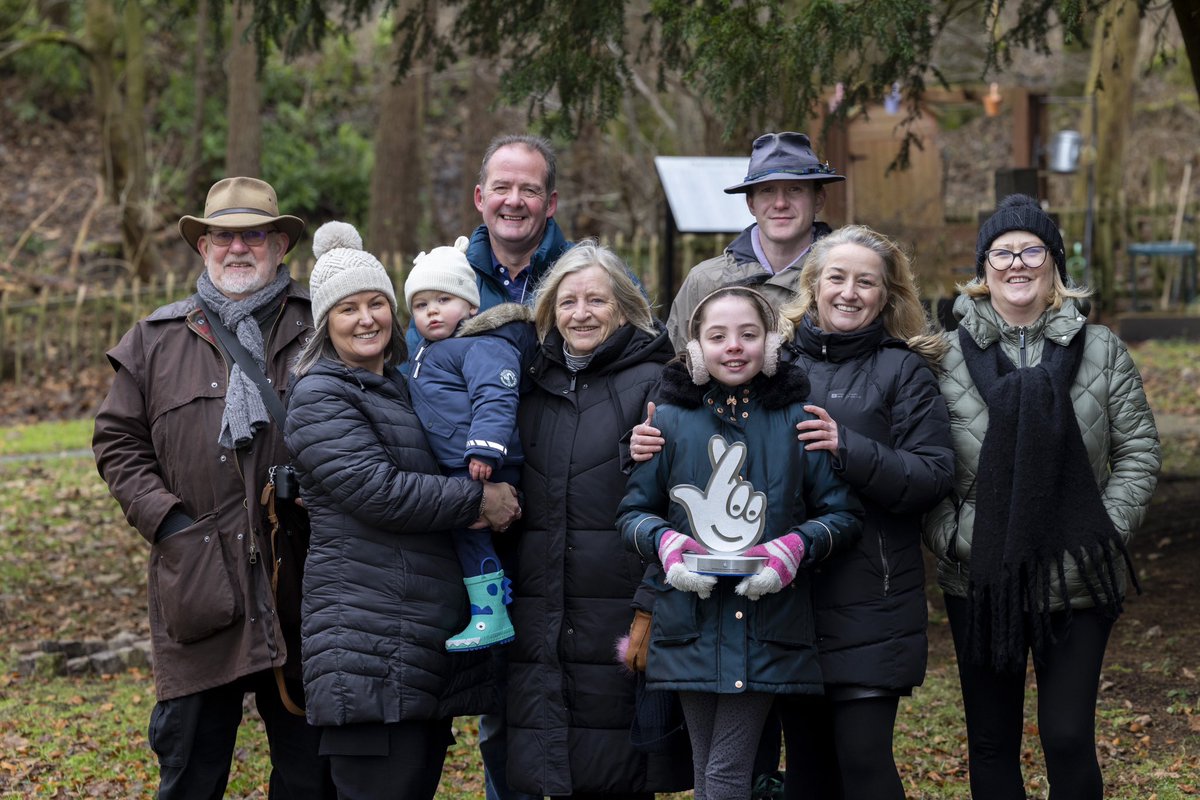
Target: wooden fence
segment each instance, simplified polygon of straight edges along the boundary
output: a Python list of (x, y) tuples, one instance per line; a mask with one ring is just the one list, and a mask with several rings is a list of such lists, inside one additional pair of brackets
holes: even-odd
[[(104, 355), (134, 323), (159, 306), (192, 294), (199, 263), (194, 263), (186, 276), (170, 271), (148, 282), (120, 278), (106, 284), (80, 284), (71, 291), (45, 289), (35, 294), (0, 289), (0, 381), (26, 382), (41, 376), (103, 364)], [(883, 231), (897, 238), (911, 255), (926, 300), (953, 296), (956, 284), (973, 276), (974, 240), (978, 222), (965, 220), (933, 227)], [(653, 305), (665, 316), (670, 299), (660, 296), (662, 246), (658, 236), (631, 238), (616, 237), (604, 242), (618, 252), (641, 280)], [(687, 268), (720, 252), (731, 236), (684, 236), (677, 242), (677, 265), (672, 284), (678, 286)], [(1162, 215), (1129, 214), (1121, 221), (1127, 243), (1170, 236), (1153, 222)], [(1143, 296), (1153, 298), (1172, 277), (1169, 263), (1149, 264), (1150, 277)], [(393, 254), (382, 259), (398, 288), (403, 286), (412, 258)], [(1128, 293), (1128, 271), (1138, 266), (1125, 256), (1123, 247), (1115, 251), (1117, 294)], [(296, 253), (288, 260), (293, 276), (306, 284), (314, 262)], [(1060, 214), (1060, 225), (1081, 227), (1081, 211), (1069, 210)], [(1196, 232), (1194, 221), (1184, 228), (1184, 241)], [(1148, 271), (1144, 262), (1134, 278)], [(1097, 242), (1098, 250), (1107, 243)]]
[[(192, 294), (199, 267), (198, 262), (186, 277), (170, 271), (149, 281), (121, 278), (109, 283), (81, 283), (72, 291), (45, 288), (34, 294), (0, 290), (0, 381), (22, 384), (48, 374), (103, 364), (105, 354), (135, 322), (161, 306)], [(619, 252), (642, 281), (656, 306), (665, 303), (659, 295), (661, 248), (657, 237), (626, 239), (618, 237), (605, 243)], [(729, 237), (684, 236), (679, 243), (680, 263), (691, 265), (719, 252)], [(411, 257), (393, 255), (381, 259), (399, 290), (411, 266)], [(294, 254), (287, 261), (294, 277), (306, 284), (315, 260)]]

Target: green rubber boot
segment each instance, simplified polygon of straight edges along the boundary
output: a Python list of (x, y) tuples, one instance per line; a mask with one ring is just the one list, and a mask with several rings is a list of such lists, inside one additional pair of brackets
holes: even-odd
[(463, 580), (471, 605), (471, 619), (464, 630), (446, 641), (446, 650), (453, 652), (464, 652), (478, 650), (512, 641), (516, 635), (506, 608), (511, 601), (510, 583), (502, 570)]

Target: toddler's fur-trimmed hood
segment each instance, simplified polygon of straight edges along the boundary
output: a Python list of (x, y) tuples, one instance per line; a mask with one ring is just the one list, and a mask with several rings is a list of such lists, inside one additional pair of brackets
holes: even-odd
[(523, 322), (532, 324), (533, 320), (532, 310), (524, 305), (516, 303), (504, 303), (492, 307), (462, 322), (454, 335), (458, 337), (465, 337), (491, 333), (504, 325), (514, 322)]

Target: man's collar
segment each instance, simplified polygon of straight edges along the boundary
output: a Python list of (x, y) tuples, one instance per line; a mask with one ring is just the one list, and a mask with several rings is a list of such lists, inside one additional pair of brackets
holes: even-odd
[(802, 261), (812, 247), (813, 240), (794, 258), (788, 263), (776, 269), (768, 259), (762, 246), (759, 226), (755, 223), (750, 232), (751, 242), (757, 261), (768, 272), (772, 274), (778, 274), (795, 267)]

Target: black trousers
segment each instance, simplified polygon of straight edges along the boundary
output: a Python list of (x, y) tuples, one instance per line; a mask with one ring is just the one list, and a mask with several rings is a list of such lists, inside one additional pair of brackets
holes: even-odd
[(828, 697), (782, 696), (777, 704), (781, 711), (786, 742), (787, 766), (784, 797), (788, 800), (836, 800), (862, 798), (877, 800), (904, 800), (904, 789), (893, 758), (893, 732), (900, 697), (893, 695), (863, 697), (852, 699), (832, 699)]
[(434, 800), (448, 748), (453, 743), (452, 718), (437, 720), (422, 720), (325, 727), (322, 733), (320, 753), (329, 758), (339, 800)]
[[(1056, 641), (1048, 646), (1045, 663), (1034, 665), (1038, 691), (1037, 721), (1046, 764), (1050, 800), (1101, 800), (1103, 792), (1102, 778), (1095, 751), (1095, 712), (1102, 661), (1114, 620), (1096, 610), (1073, 610), (1068, 629), (1066, 613), (1052, 614), (1051, 624)], [(968, 737), (970, 783), (974, 800), (1022, 800), (1026, 797), (1021, 771), (1021, 742), (1023, 730), (1026, 670), (1000, 674), (985, 666), (967, 663), (963, 654), (969, 618), (968, 601), (960, 597), (944, 596), (958, 658)]]
[[(223, 686), (157, 703), (152, 712), (148, 732), (150, 746), (158, 757), (160, 768), (159, 800), (219, 800), (224, 796), (246, 693), (254, 693), (256, 706), (266, 728), (272, 766), (269, 784), (269, 799), (274, 800), (332, 800), (335, 796), (326, 761), (318, 756), (319, 729), (309, 726), (303, 718), (292, 714), (283, 707), (273, 671), (263, 671)], [(303, 696), (301, 686), (289, 684), (289, 693), (295, 698)]]

